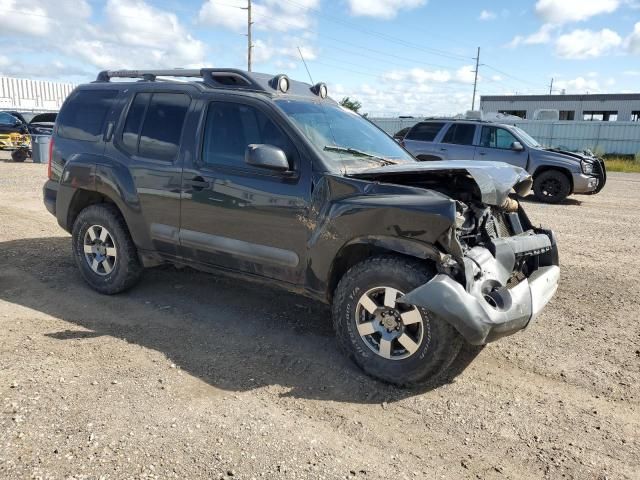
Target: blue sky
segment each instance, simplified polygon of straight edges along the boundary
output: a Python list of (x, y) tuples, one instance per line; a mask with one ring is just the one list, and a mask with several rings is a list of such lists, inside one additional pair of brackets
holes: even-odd
[[(254, 0), (254, 71), (289, 74), (293, 78), (309, 81), (299, 57), (298, 46), (305, 56), (314, 81), (326, 81), (334, 99), (348, 95), (362, 101), (364, 111), (378, 115), (459, 113), (471, 107), (474, 59), (478, 45), (482, 48), (478, 94), (548, 93), (551, 77), (557, 92), (584, 93), (640, 91), (640, 0), (456, 0)], [(110, 68), (161, 68), (207, 66), (245, 68), (246, 62), (246, 0), (0, 0), (0, 75), (78, 82), (92, 80), (98, 70)]]

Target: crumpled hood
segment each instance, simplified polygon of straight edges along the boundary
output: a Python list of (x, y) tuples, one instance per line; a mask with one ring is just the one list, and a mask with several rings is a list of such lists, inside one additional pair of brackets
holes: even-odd
[(506, 163), (498, 162), (458, 160), (454, 161), (438, 161), (409, 163), (359, 170), (347, 171), (346, 176), (384, 182), (386, 177), (415, 174), (416, 176), (427, 175), (431, 172), (450, 173), (454, 175), (467, 174), (471, 176), (480, 189), (482, 203), (499, 206), (504, 204), (513, 189), (520, 196), (528, 195), (532, 186), (532, 178), (526, 170)]

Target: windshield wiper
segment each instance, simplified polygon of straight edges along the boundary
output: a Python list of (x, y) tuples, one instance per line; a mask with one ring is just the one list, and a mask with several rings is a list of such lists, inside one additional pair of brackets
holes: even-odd
[(356, 149), (338, 146), (332, 145), (328, 145), (324, 147), (324, 151), (331, 151), (344, 153), (348, 153), (352, 155), (375, 159), (384, 165), (395, 165), (398, 163), (388, 159), (369, 153), (362, 151)]

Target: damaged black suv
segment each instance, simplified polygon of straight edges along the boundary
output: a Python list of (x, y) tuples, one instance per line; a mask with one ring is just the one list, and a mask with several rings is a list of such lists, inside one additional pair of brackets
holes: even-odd
[[(493, 162), (419, 162), (376, 126), (328, 98), (326, 84), (308, 85), (285, 77), (223, 69), (102, 72), (94, 83), (78, 87), (63, 105), (55, 127), (43, 202), (64, 229), (72, 233), (73, 255), (82, 276), (97, 291), (112, 295), (134, 286), (145, 268), (168, 262), (213, 271), (239, 273), (331, 304), (335, 329), (341, 347), (367, 374), (398, 385), (418, 385), (446, 371), (464, 343), (483, 344), (526, 328), (555, 294), (559, 278), (558, 255), (553, 232), (534, 227), (515, 198), (531, 189), (531, 177), (521, 168)], [(111, 83), (113, 77), (132, 79)]]

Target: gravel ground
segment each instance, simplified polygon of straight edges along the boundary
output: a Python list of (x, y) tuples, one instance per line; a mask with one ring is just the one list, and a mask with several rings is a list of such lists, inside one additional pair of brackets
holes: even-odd
[(557, 230), (564, 276), (558, 294), (536, 323), (527, 330), (480, 350), (467, 349), (457, 364), (458, 376), (428, 391), (401, 390), (375, 382), (359, 372), (336, 349), (327, 308), (282, 292), (169, 266), (148, 271), (139, 287), (116, 297), (99, 296), (84, 285), (71, 260), (70, 238), (44, 209), (41, 199), (45, 165), (0, 163), (0, 478), (296, 478), (601, 479), (640, 478), (640, 229), (640, 175), (612, 174), (606, 190), (597, 196), (574, 197), (558, 207), (525, 202), (531, 219)]

